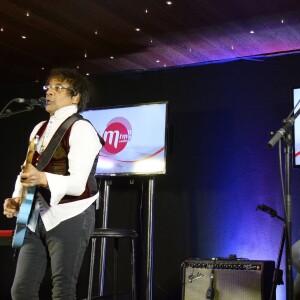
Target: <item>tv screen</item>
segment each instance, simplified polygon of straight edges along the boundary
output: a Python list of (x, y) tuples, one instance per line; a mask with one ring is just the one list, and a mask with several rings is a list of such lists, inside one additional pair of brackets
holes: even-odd
[[(300, 116), (298, 116), (295, 121), (294, 124), (294, 166), (300, 166)], [(292, 94), (293, 100), (294, 109), (295, 109), (294, 113), (296, 113), (300, 108), (299, 99), (300, 101), (300, 87), (296, 88), (293, 88)]]
[(145, 175), (166, 174), (166, 135), (167, 113), (167, 102), (156, 102), (154, 103), (142, 104), (126, 106), (120, 106), (88, 110), (81, 113), (83, 117), (89, 120), (94, 126), (100, 136), (104, 139), (105, 143), (100, 152), (96, 170), (96, 175), (112, 176), (123, 175)]

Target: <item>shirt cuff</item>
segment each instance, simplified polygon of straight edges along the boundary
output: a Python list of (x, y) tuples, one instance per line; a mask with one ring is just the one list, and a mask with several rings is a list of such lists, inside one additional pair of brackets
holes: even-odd
[(56, 205), (57, 205), (62, 198), (63, 198), (66, 193), (66, 188), (67, 184), (65, 183), (66, 179), (65, 176), (61, 175), (54, 174), (46, 172), (45, 171), (46, 178), (47, 176), (48, 186), (51, 192), (50, 204), (51, 206)]

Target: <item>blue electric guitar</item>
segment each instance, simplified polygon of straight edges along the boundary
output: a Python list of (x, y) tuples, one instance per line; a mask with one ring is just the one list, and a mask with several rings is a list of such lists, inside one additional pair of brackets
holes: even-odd
[[(16, 221), (16, 225), (12, 242), (12, 248), (20, 248), (23, 244), (27, 226), (29, 219), (30, 214), (32, 207), (36, 187), (24, 188), (23, 186), (21, 196), (20, 207)], [(23, 171), (25, 174), (28, 170), (29, 166), (32, 162), (33, 156), (37, 146), (38, 140), (38, 136), (30, 141), (24, 169)]]

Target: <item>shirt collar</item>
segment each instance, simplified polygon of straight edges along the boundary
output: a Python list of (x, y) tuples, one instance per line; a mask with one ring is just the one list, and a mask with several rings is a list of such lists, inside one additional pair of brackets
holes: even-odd
[(49, 117), (51, 118), (49, 119), (58, 120), (64, 119), (70, 116), (78, 111), (78, 106), (76, 105), (69, 105), (64, 107), (63, 107), (56, 111), (53, 116)]

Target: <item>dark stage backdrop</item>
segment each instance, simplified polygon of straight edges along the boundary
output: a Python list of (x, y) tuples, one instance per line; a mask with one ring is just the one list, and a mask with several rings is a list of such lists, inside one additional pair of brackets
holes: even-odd
[[(256, 209), (257, 205), (266, 204), (283, 216), (283, 204), (278, 161), (278, 146), (271, 149), (266, 145), (270, 138), (269, 132), (279, 129), (292, 107), (291, 86), (300, 86), (299, 57), (295, 55), (248, 59), (189, 67), (149, 71), (124, 72), (119, 74), (108, 74), (91, 79), (95, 87), (95, 95), (90, 107), (99, 107), (169, 100), (169, 146), (167, 164), (167, 174), (155, 177), (153, 300), (180, 299), (181, 289), (180, 266), (185, 259), (196, 258), (227, 257), (231, 254), (252, 260), (277, 260), (283, 226), (282, 222)], [(112, 183), (108, 226), (136, 228), (142, 237), (139, 241), (139, 267), (143, 270), (143, 257), (146, 252), (143, 241), (146, 223), (144, 210), (147, 178), (136, 178), (131, 185), (128, 178), (115, 178)], [(15, 176), (23, 159), (26, 148), (26, 140), (33, 125), (46, 116), (39, 108), (33, 112), (1, 120), (2, 160), (2, 183), (0, 187), (0, 194), (3, 199), (11, 194)], [(300, 239), (300, 175), (298, 169), (291, 169), (291, 190), (293, 205), (292, 242)], [(13, 263), (9, 252), (6, 248), (1, 257), (0, 299), (7, 299), (12, 278)], [(38, 85), (0, 88), (1, 104), (6, 104), (11, 98), (42, 96)], [(14, 228), (14, 221), (8, 221), (3, 216), (0, 220), (1, 229)], [(79, 283), (79, 295), (84, 297), (86, 292), (85, 274)], [(278, 286), (276, 299), (285, 300), (285, 286)], [(128, 272), (118, 278), (128, 278)], [(87, 268), (88, 258), (84, 264), (83, 271)], [(139, 283), (144, 275), (138, 274)], [(143, 283), (139, 289), (143, 295)], [(282, 269), (286, 267), (282, 258)]]

